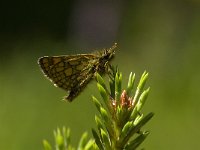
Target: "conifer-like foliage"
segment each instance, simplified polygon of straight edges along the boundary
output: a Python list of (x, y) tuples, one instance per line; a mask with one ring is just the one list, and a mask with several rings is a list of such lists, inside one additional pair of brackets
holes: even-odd
[(135, 74), (130, 73), (128, 83), (126, 88), (122, 88), (122, 73), (115, 69), (112, 68), (109, 72), (109, 88), (107, 87), (105, 82), (101, 75), (97, 74), (96, 75), (97, 86), (102, 99), (103, 100), (99, 100), (92, 95), (92, 99), (100, 115), (95, 115), (96, 129), (92, 129), (93, 139), (87, 140), (87, 135), (85, 132), (82, 136), (78, 146), (76, 148), (71, 146), (70, 141), (70, 130), (63, 129), (61, 134), (60, 128), (54, 132), (55, 140), (55, 149), (46, 140), (43, 142), (45, 150), (50, 150), (54, 149), (59, 150), (114, 150), (133, 150), (137, 149), (139, 145), (143, 142), (149, 133), (148, 131), (143, 131), (141, 128), (153, 117), (153, 113), (151, 112), (146, 115), (142, 114), (141, 110), (148, 96), (150, 88), (144, 88), (146, 81), (148, 77), (148, 73), (145, 71), (140, 78), (139, 82), (136, 87), (134, 86), (135, 80)]
[(100, 115), (95, 117), (97, 127), (97, 131), (93, 129), (92, 131), (95, 141), (97, 145), (100, 150), (134, 150), (142, 143), (149, 133), (148, 131), (142, 131), (141, 129), (152, 117), (154, 113), (150, 113), (144, 116), (141, 112), (141, 109), (146, 101), (150, 88), (144, 90), (144, 86), (148, 77), (148, 73), (144, 72), (141, 77), (135, 91), (134, 89), (135, 74), (130, 73), (128, 84), (126, 88), (122, 88), (122, 73), (113, 70), (112, 74), (110, 77), (109, 85), (110, 89), (107, 88), (105, 83), (102, 77), (97, 74), (97, 86), (98, 88), (104, 103), (103, 104), (93, 96), (93, 100), (98, 110)]

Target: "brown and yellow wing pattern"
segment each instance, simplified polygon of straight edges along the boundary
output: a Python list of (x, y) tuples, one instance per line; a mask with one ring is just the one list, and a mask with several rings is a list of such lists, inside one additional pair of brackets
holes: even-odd
[(104, 73), (105, 69), (105, 68), (108, 63), (112, 58), (114, 54), (114, 49), (116, 46), (115, 44), (113, 47), (109, 49), (105, 49), (98, 53), (90, 54), (67, 55), (59, 56), (45, 56), (38, 59), (38, 63), (40, 66), (44, 74), (48, 79), (54, 83), (54, 85), (63, 89), (68, 92), (68, 96), (65, 97), (66, 100), (71, 101), (80, 93), (94, 76), (96, 72)]

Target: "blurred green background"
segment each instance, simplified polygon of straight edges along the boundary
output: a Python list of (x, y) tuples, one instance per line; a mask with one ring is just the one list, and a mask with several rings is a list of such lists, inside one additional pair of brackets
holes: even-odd
[(71, 128), (72, 134), (72, 143), (76, 144), (81, 135), (84, 131), (88, 131), (91, 137), (91, 127), (95, 127), (94, 118), (94, 114), (97, 113), (91, 99), (91, 95), (99, 96), (95, 82), (91, 82), (76, 100), (72, 103), (68, 103), (61, 101), (62, 97), (66, 95), (65, 91), (54, 87), (43, 75), (37, 64), (37, 59), (42, 56), (47, 55), (51, 56), (55, 55), (85, 53), (89, 53), (95, 50), (113, 46), (113, 42), (118, 42), (118, 47), (113, 64), (118, 65), (123, 74), (123, 83), (125, 88), (130, 71), (135, 72), (138, 80), (140, 75), (146, 70), (151, 74), (147, 84), (152, 89), (143, 111), (146, 113), (152, 111), (156, 114), (153, 118), (143, 129), (148, 129), (151, 133), (141, 147), (144, 147), (149, 150), (177, 150), (200, 149), (200, 145), (199, 141), (200, 135), (200, 121), (199, 117), (200, 113), (200, 71), (199, 67), (200, 63), (200, 0), (154, 0), (150, 1), (112, 0), (71, 0), (53, 1), (41, 0), (27, 1), (23, 0), (19, 1), (7, 1), (1, 2), (0, 45), (0, 143), (0, 149), (9, 150), (37, 150), (42, 149), (42, 140), (47, 139), (53, 143), (53, 135), (52, 131), (58, 127), (66, 126)]

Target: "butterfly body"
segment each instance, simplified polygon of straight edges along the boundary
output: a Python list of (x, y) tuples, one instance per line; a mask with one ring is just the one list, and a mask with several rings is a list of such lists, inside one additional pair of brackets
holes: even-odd
[(69, 93), (68, 96), (64, 97), (67, 100), (71, 102), (74, 98), (78, 96), (79, 94), (85, 87), (95, 76), (97, 72), (101, 74), (105, 73), (109, 66), (109, 62), (113, 57), (115, 53), (114, 48), (116, 47), (116, 43), (112, 48), (108, 49), (104, 49), (101, 51), (96, 53), (88, 54), (67, 55), (57, 56), (45, 56), (38, 59), (38, 63), (40, 66), (44, 74), (50, 81), (54, 83), (54, 85), (63, 89)]

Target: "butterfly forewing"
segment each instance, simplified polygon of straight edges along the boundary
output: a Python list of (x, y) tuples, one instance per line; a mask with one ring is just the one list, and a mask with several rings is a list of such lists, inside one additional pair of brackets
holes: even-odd
[[(39, 58), (38, 62), (44, 74), (48, 79), (54, 83), (54, 85), (63, 89), (69, 93), (67, 97), (64, 98), (68, 100), (72, 101), (84, 88), (94, 76), (95, 72), (104, 72), (106, 63), (112, 58), (107, 58), (107, 54), (109, 56), (114, 54), (114, 52), (113, 51), (109, 52), (105, 50), (102, 50), (102, 52), (97, 54), (85, 54), (71, 55), (55, 56), (51, 56), (53, 57), (46, 56)], [(113, 50), (116, 46), (115, 44), (115, 47), (108, 50)]]
[(84, 68), (87, 68), (90, 60), (94, 59), (94, 55), (74, 55), (70, 56), (57, 56), (51, 57), (45, 56), (40, 58), (39, 60), (39, 64), (42, 69), (44, 74), (54, 83), (59, 87), (63, 85), (68, 87), (64, 87), (65, 90), (71, 89), (68, 83), (71, 82), (79, 76), (82, 70), (83, 72)]

